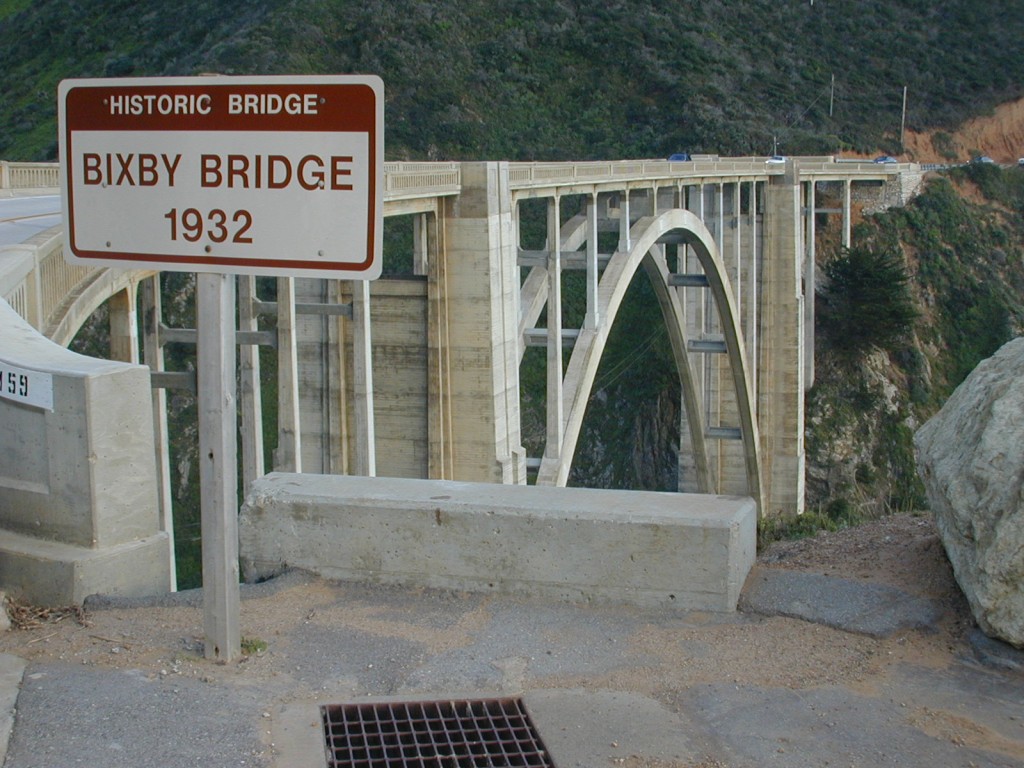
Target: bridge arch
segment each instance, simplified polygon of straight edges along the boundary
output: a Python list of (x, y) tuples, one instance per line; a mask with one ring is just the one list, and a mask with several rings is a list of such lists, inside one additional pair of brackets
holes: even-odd
[(696, 214), (682, 209), (673, 209), (659, 215), (641, 218), (630, 229), (630, 250), (615, 252), (601, 276), (598, 291), (598, 315), (603, 319), (596, 328), (581, 328), (564, 376), (564, 443), (555, 451), (547, 450), (538, 474), (538, 484), (565, 486), (586, 410), (609, 334), (630, 282), (638, 269), (643, 268), (653, 285), (668, 330), (681, 387), (694, 452), (698, 487), (705, 492), (710, 491), (705, 427), (697, 391), (689, 362), (684, 311), (677, 292), (670, 286), (670, 274), (662, 243), (670, 239), (687, 243), (699, 261), (714, 299), (728, 355), (743, 447), (748, 490), (760, 509), (763, 495), (758, 434), (749, 368), (734, 294), (720, 253), (711, 233)]
[(115, 299), (124, 312), (134, 316), (138, 287), (141, 282), (157, 273), (153, 271), (129, 270), (102, 268), (90, 272), (65, 298), (53, 313), (45, 330), (45, 335), (59, 345), (67, 347), (89, 317), (108, 300)]

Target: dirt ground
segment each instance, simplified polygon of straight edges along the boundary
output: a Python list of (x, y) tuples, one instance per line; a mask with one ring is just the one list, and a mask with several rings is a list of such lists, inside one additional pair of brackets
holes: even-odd
[[(960, 644), (973, 623), (930, 517), (899, 514), (854, 528), (796, 541), (776, 542), (759, 555), (757, 567), (794, 569), (890, 584), (914, 595), (941, 601), (948, 608), (938, 632), (914, 632), (879, 640), (783, 617), (752, 621), (724, 621), (714, 614), (689, 616), (683, 627), (640, 623), (630, 640), (635, 650), (665, 662), (646, 673), (632, 669), (609, 673), (624, 679), (545, 679), (544, 685), (605, 686), (652, 694), (664, 689), (721, 680), (724, 672), (736, 683), (798, 688), (827, 683), (859, 684), (893, 661), (913, 659), (920, 663), (943, 664)], [(202, 659), (203, 616), (201, 608), (188, 606), (45, 610), (15, 604), (8, 610), (17, 628), (0, 635), (0, 650), (32, 661), (59, 661), (138, 670), (152, 676), (185, 675), (208, 680), (236, 676), (254, 684), (286, 672), (286, 661), (275, 651), (293, 628), (304, 623), (343, 625), (384, 639), (395, 638), (421, 643), (432, 654), (467, 645), (489, 618), (488, 599), (470, 601), (458, 620), (445, 626), (425, 627), (396, 620), (368, 601), (342, 599), (347, 586), (311, 578), (299, 579), (268, 596), (242, 600), (241, 615), (243, 646), (251, 651), (240, 664), (219, 665)], [(696, 657), (682, 654), (683, 643), (667, 641), (670, 634), (677, 640), (681, 631), (714, 651)]]

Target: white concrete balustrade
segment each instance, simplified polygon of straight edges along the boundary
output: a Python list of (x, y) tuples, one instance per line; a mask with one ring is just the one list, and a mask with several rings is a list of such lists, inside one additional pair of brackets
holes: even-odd
[(44, 191), (52, 191), (58, 187), (59, 169), (59, 163), (42, 163), (12, 162), (0, 160), (0, 197), (16, 194), (28, 194)]

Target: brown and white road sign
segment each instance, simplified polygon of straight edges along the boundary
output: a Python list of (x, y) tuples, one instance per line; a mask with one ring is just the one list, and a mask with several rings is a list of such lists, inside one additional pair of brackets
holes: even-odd
[(371, 280), (380, 274), (383, 188), (383, 82), (376, 76), (218, 77), (66, 80), (59, 87), (59, 136), (67, 252), (69, 260), (97, 265), (175, 270)]

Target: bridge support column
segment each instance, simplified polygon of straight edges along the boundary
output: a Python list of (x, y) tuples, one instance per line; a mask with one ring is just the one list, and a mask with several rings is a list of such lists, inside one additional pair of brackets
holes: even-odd
[[(758, 310), (760, 290), (758, 277), (762, 251), (761, 231), (758, 226), (759, 216), (758, 182), (751, 182), (750, 190), (748, 217), (749, 235), (749, 259), (746, 277), (746, 294), (748, 298), (743, 328), (751, 370), (757, 372), (759, 365), (759, 345)], [(757, 381), (755, 375), (751, 383), (754, 388), (752, 395), (757, 398)]]
[[(545, 458), (557, 460), (561, 452), (564, 434), (562, 317), (561, 274), (561, 243), (560, 200), (556, 194), (548, 200), (547, 242), (550, 255), (548, 259), (548, 297), (546, 317), (547, 329), (547, 345), (546, 352), (547, 382), (546, 397), (547, 401)], [(588, 310), (591, 308), (588, 279)], [(591, 246), (588, 242), (588, 255)]]
[(619, 236), (618, 251), (623, 252), (627, 252), (631, 249), (630, 232), (630, 224), (631, 220), (630, 207), (630, 189), (628, 183), (621, 194), (619, 228)]
[(804, 258), (800, 186), (790, 163), (785, 176), (773, 178), (766, 188), (765, 201), (764, 241), (758, 411), (765, 485), (764, 514), (803, 512), (805, 467), (804, 440), (804, 300), (802, 283)]
[(587, 308), (585, 322), (585, 328), (596, 329), (601, 321), (598, 307), (599, 301), (598, 224), (598, 197), (596, 192), (588, 197), (586, 206), (587, 226), (587, 243), (586, 292)]
[[(690, 437), (690, 429), (686, 408), (680, 407), (679, 492), (701, 493), (698, 476), (694, 445)], [(697, 287), (680, 287), (681, 300), (686, 321), (686, 337), (696, 339), (703, 337), (708, 298), (706, 289)], [(704, 217), (704, 199), (703, 184), (685, 186), (680, 191), (680, 207), (693, 213), (703, 221)], [(691, 375), (696, 385), (698, 398), (703, 408), (705, 387), (704, 378), (706, 364), (705, 355), (696, 354), (690, 356)], [(677, 271), (685, 273), (696, 274), (702, 271), (698, 260), (690, 245), (679, 245)], [(716, 476), (712, 482), (718, 482)]]
[[(238, 349), (239, 375), (239, 392), (241, 419), (242, 468), (242, 486), (246, 493), (251, 485), (264, 474), (264, 449), (262, 423), (262, 401), (259, 350), (257, 345), (245, 344)], [(257, 298), (255, 277), (251, 275), (238, 276), (238, 298), (239, 330), (253, 332), (258, 330), (257, 314), (254, 310), (254, 303)]]
[(805, 362), (804, 379), (805, 391), (813, 385), (815, 377), (815, 357), (814, 353), (815, 335), (816, 258), (816, 223), (815, 219), (816, 199), (816, 186), (813, 180), (805, 184), (806, 198), (804, 202), (805, 240), (804, 271), (803, 280), (805, 300), (804, 315), (805, 345)]
[[(165, 388), (152, 388), (152, 403), (159, 525), (159, 530), (166, 533), (169, 563), (170, 591), (177, 591), (170, 461), (169, 456), (169, 435), (167, 417), (167, 397)], [(150, 369), (151, 373), (165, 371), (164, 351), (159, 342), (158, 329), (162, 321), (162, 305), (159, 273), (141, 282), (140, 295), (143, 318), (143, 361)]]
[(274, 454), (274, 466), (277, 471), (302, 472), (302, 465), (299, 408), (298, 368), (295, 302), (295, 278), (278, 278), (277, 296), (278, 368), (278, 444)]
[(353, 306), (352, 328), (353, 340), (353, 376), (355, 427), (354, 466), (352, 473), (363, 476), (376, 476), (375, 425), (373, 399), (373, 368), (372, 363), (370, 303), (370, 285), (367, 280), (354, 281), (352, 286)]
[[(718, 184), (718, 221), (720, 254), (733, 290), (732, 297), (737, 308), (742, 307), (743, 275), (741, 252), (742, 240), (740, 221), (741, 198), (739, 183), (727, 184)], [(709, 356), (708, 364), (712, 367), (714, 387), (706, 426), (736, 426), (739, 422), (739, 408), (734, 388), (730, 383), (733, 379), (732, 366), (729, 354)], [(730, 439), (718, 439), (710, 442), (709, 451), (717, 460), (715, 470), (719, 492), (724, 494), (741, 495), (747, 492), (748, 482), (744, 460), (744, 446), (741, 441)], [(742, 313), (737, 319), (742, 324)], [(715, 326), (721, 331), (721, 323)]]
[(521, 443), (518, 362), (519, 279), (512, 203), (507, 162), (475, 162), (462, 164), (462, 192), (455, 204), (446, 207), (445, 233), (447, 249), (438, 257), (445, 260), (446, 285), (435, 287), (442, 292), (447, 318), (451, 431), (454, 444), (452, 477), (457, 480), (514, 483), (526, 483), (525, 453)]
[(110, 353), (111, 359), (129, 363), (138, 364), (139, 360), (138, 328), (135, 295), (135, 283), (114, 294), (108, 301), (110, 337)]
[(427, 436), (428, 442), (427, 459), (428, 479), (453, 479), (454, 463), (454, 439), (452, 429), (451, 371), (448, 300), (448, 284), (445, 228), (442, 224), (443, 216), (433, 215), (425, 218), (427, 226), (427, 334), (428, 338), (427, 361)]
[(851, 244), (852, 212), (852, 181), (848, 179), (843, 182), (842, 227), (841, 245), (845, 248), (849, 248)]

